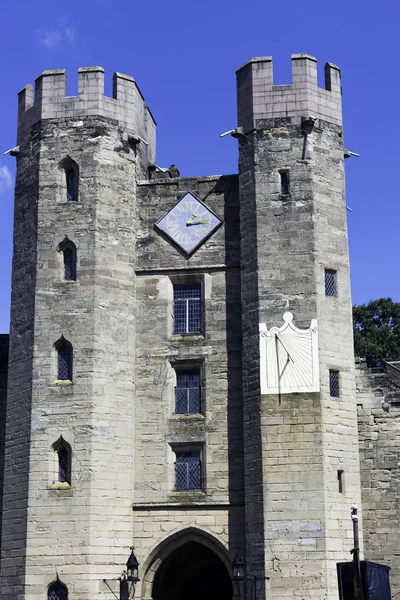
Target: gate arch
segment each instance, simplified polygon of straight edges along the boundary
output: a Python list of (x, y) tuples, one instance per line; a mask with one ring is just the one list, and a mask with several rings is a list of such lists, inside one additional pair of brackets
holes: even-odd
[[(208, 532), (196, 527), (189, 527), (172, 534), (162, 541), (153, 549), (143, 565), (144, 576), (142, 581), (141, 600), (170, 600), (172, 591), (168, 591), (168, 586), (171, 587), (171, 574), (189, 560), (186, 580), (183, 576), (185, 569), (179, 569), (180, 579), (174, 586), (173, 600), (180, 600), (179, 595), (185, 597), (184, 590), (191, 587), (197, 591), (202, 581), (192, 579), (198, 574), (195, 568), (198, 562), (203, 569), (211, 569), (220, 573), (219, 579), (224, 591), (222, 600), (235, 597), (235, 590), (232, 581), (232, 558), (223, 544), (216, 538)], [(180, 581), (183, 589), (177, 593)], [(210, 597), (209, 590), (206, 597)], [(208, 587), (212, 585), (209, 580)], [(193, 596), (193, 592), (189, 595)]]

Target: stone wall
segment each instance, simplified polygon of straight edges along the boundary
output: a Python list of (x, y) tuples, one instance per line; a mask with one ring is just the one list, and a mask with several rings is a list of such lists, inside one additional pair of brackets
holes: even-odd
[[(165, 537), (167, 532), (173, 534), (186, 527), (197, 526), (213, 534), (232, 554), (244, 544), (243, 511), (244, 501), (241, 390), (241, 310), (240, 289), (239, 214), (237, 176), (186, 178), (141, 182), (138, 188), (138, 202), (139, 226), (137, 236), (137, 311), (136, 366), (134, 536), (139, 560), (144, 560)], [(225, 223), (188, 259), (154, 229), (154, 224), (168, 211), (172, 209), (184, 193), (189, 191), (206, 203)], [(188, 283), (201, 281), (204, 292), (204, 328), (202, 334), (185, 336), (174, 334), (172, 328), (173, 306), (173, 283)], [(174, 369), (181, 364), (201, 364), (203, 375), (203, 399), (201, 415), (174, 415)], [(202, 491), (192, 493), (174, 491), (174, 451), (176, 447), (191, 446), (202, 448), (204, 485)]]
[(0, 562), (1, 560), (2, 518), (3, 496), (4, 470), (5, 433), (6, 415), (7, 389), (8, 357), (9, 335), (7, 334), (0, 334)]
[[(37, 83), (35, 105), (29, 106), (29, 87), (20, 94), (19, 137), (20, 153), (17, 164), (9, 381), (7, 419), (2, 564), (0, 589), (3, 598), (39, 599), (58, 574), (76, 600), (109, 594), (102, 579), (119, 577), (132, 541), (134, 360), (135, 356), (135, 273), (136, 181), (146, 171), (151, 155), (129, 139), (138, 117), (143, 135), (152, 133), (140, 119), (146, 108), (133, 80), (116, 77), (118, 99), (104, 99), (101, 72), (81, 71), (81, 88), (77, 98), (65, 98), (65, 74), (44, 73)], [(57, 346), (63, 336), (73, 347), (73, 370), (71, 380), (57, 379)], [(71, 484), (59, 482), (56, 446), (61, 437), (71, 448)], [(77, 280), (65, 280), (61, 245), (68, 240), (75, 245), (77, 254)], [(72, 160), (79, 170), (79, 191), (76, 201), (67, 201), (66, 166)], [(123, 86), (128, 87), (136, 102), (123, 97)]]
[(385, 373), (371, 373), (364, 361), (359, 361), (356, 372), (359, 437), (362, 496), (361, 512), (363, 520), (364, 550), (365, 559), (389, 565), (392, 569), (390, 574), (392, 595), (398, 594), (400, 590), (400, 510), (399, 506), (400, 484), (400, 388), (395, 385)]
[[(350, 292), (344, 181), (344, 158), (341, 119), (340, 76), (337, 67), (327, 64), (326, 90), (318, 88), (315, 58), (305, 55), (293, 55), (292, 60), (292, 86), (273, 86), (272, 60), (268, 57), (253, 59), (238, 71), (239, 181), (241, 204), (243, 341), (243, 382), (247, 558), (252, 571), (262, 579), (270, 575), (266, 592), (269, 598), (296, 598), (308, 594), (316, 599), (337, 598), (336, 562), (345, 559), (350, 549), (351, 522), (348, 517), (348, 506), (360, 495)], [(266, 328), (281, 327), (285, 311), (292, 311), (297, 327), (310, 327), (312, 318), (318, 321), (320, 392), (313, 394), (300, 393), (260, 395), (259, 323), (266, 323)], [(324, 269), (334, 269), (338, 281), (334, 297), (325, 296)], [(330, 398), (329, 369), (338, 370), (340, 378), (339, 398)], [(338, 491), (338, 470), (345, 470), (348, 484), (344, 490)], [(288, 192), (282, 189), (281, 178), (284, 171), (290, 182)]]
[(37, 201), (39, 184), (39, 149), (40, 143), (38, 127), (33, 129), (28, 136), (20, 142), (21, 155), (18, 159), (15, 187), (12, 282), (11, 305), (11, 321), (9, 350), (6, 425), (6, 440), (4, 468), (2, 542), (2, 551), (0, 567), (0, 593), (4, 598), (11, 597), (22, 599), (24, 593), (26, 554), (30, 449), (33, 365), (36, 273), (36, 252), (38, 209)]

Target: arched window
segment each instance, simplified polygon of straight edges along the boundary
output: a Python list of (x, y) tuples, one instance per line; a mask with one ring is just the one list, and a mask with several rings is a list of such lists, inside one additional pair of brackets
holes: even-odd
[(69, 444), (61, 436), (57, 442), (53, 445), (53, 449), (56, 454), (56, 462), (54, 472), (54, 479), (56, 483), (67, 483), (71, 486), (71, 448)]
[(64, 237), (66, 238), (59, 244), (58, 249), (59, 252), (62, 252), (63, 256), (62, 274), (62, 278), (66, 281), (76, 281), (76, 273), (77, 253), (75, 244), (68, 239), (68, 237)]
[(66, 201), (79, 201), (79, 166), (71, 157), (67, 156), (60, 162), (59, 166), (64, 172), (65, 176), (66, 188)]
[(62, 337), (56, 345), (57, 353), (57, 380), (67, 380), (72, 381), (73, 352), (72, 345), (66, 339)]
[(61, 581), (57, 579), (57, 581), (51, 584), (48, 589), (48, 600), (68, 600), (68, 589)]

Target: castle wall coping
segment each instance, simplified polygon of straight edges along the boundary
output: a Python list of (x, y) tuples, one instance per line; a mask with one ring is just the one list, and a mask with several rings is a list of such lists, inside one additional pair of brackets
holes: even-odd
[(317, 63), (317, 61), (316, 57), (312, 56), (312, 55), (304, 53), (300, 53), (296, 54), (292, 54), (291, 57), (292, 60), (304, 59), (308, 59)]
[[(99, 66), (96, 66), (92, 67), (82, 67), (78, 68), (78, 73), (87, 72), (100, 72), (104, 73), (105, 72), (103, 67)], [(131, 77), (132, 81), (134, 80)]]
[(247, 66), (251, 64), (258, 63), (267, 62), (271, 62), (272, 64), (272, 56), (265, 56), (261, 57), (254, 57), (243, 64), (236, 70), (236, 74), (237, 73), (241, 70)]
[(243, 503), (209, 503), (211, 502), (203, 503), (195, 503), (191, 502), (190, 504), (178, 503), (153, 503), (133, 504), (131, 509), (135, 512), (144, 511), (154, 511), (167, 510), (171, 511), (204, 510), (226, 510), (232, 508), (241, 508), (246, 505)]
[(199, 176), (190, 176), (180, 177), (165, 179), (139, 180), (137, 184), (139, 186), (169, 185), (173, 184), (175, 185), (179, 182), (186, 181), (207, 182), (218, 181), (222, 178), (237, 178), (239, 174), (219, 174), (221, 175)]
[(135, 275), (140, 276), (162, 276), (168, 274), (187, 272), (206, 273), (222, 272), (228, 270), (237, 269), (241, 268), (239, 263), (233, 265), (219, 264), (191, 266), (186, 265), (181, 267), (182, 268), (175, 267), (155, 269), (150, 267), (146, 269), (147, 268), (137, 269), (135, 271)]

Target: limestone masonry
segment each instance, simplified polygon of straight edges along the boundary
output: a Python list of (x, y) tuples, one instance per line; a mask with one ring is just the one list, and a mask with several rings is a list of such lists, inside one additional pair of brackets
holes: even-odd
[[(340, 74), (335, 64), (325, 65), (325, 89), (318, 88), (316, 60), (307, 54), (292, 55), (292, 85), (274, 86), (271, 57), (254, 58), (237, 70), (238, 124), (232, 135), (239, 141), (239, 174), (182, 178), (177, 167), (159, 168), (155, 156), (155, 121), (134, 79), (116, 72), (112, 98), (104, 97), (104, 71), (99, 67), (79, 69), (78, 96), (66, 97), (66, 71), (46, 71), (20, 92), (17, 147), (11, 151), (17, 162), (10, 336), (0, 334), (0, 597), (6, 600), (100, 600), (138, 598), (145, 600), (262, 600), (338, 600), (336, 562), (350, 561), (353, 542), (350, 504), (358, 503), (362, 519), (363, 557), (391, 565), (392, 593), (400, 592), (399, 467), (400, 371), (393, 365), (379, 375), (354, 362), (345, 193)], [(133, 545), (140, 571), (122, 576)]]

